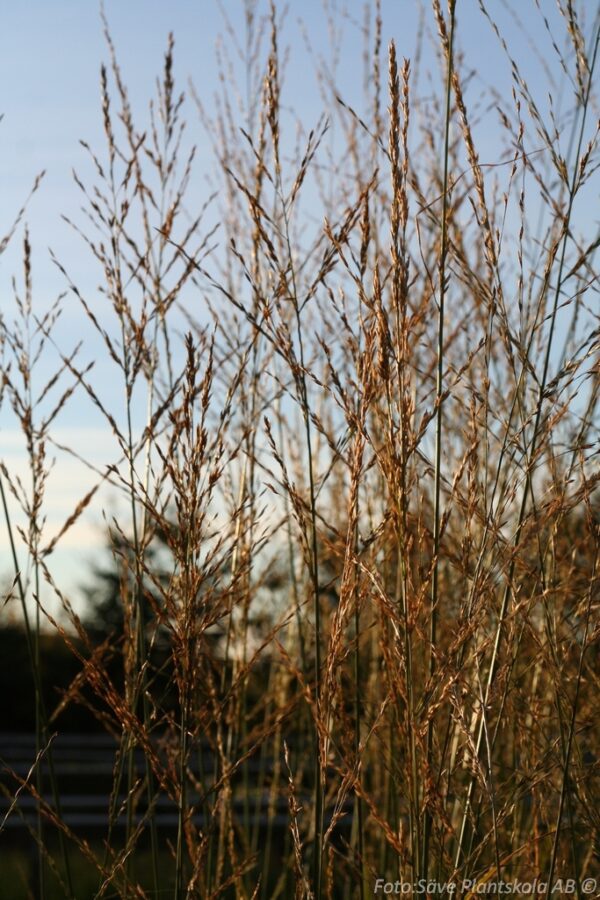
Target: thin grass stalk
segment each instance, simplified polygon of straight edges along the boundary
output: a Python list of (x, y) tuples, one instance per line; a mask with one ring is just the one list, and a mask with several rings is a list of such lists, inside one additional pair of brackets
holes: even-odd
[[(447, 37), (438, 0), (433, 0), (441, 35), (444, 40), (447, 66), (446, 76), (442, 195), (442, 213), (439, 262), (439, 285), (436, 384), (436, 425), (434, 491), (433, 566), (431, 590), (429, 645), (429, 683), (433, 684), (436, 668), (436, 656), (439, 592), (439, 567), (441, 512), (441, 479), (443, 431), (444, 347), (445, 303), (447, 284), (446, 264), (448, 252), (448, 239), (450, 136), (454, 35), (456, 0), (448, 0), (449, 22)], [(423, 852), (421, 866), (423, 877), (427, 879), (432, 818), (427, 802), (425, 802), (423, 833)], [(428, 780), (433, 761), (433, 744), (435, 729), (434, 719), (431, 715), (428, 723), (426, 745), (426, 776)]]
[[(189, 686), (186, 681), (183, 687), (183, 695), (180, 699), (180, 731), (179, 764), (178, 774), (179, 778), (177, 808), (177, 838), (176, 843), (175, 866), (174, 900), (180, 900), (184, 895), (184, 853), (185, 827), (187, 811), (187, 763), (188, 759), (190, 700), (189, 693)], [(183, 613), (187, 620), (189, 614), (186, 609)], [(185, 602), (189, 602), (189, 596), (186, 591)], [(187, 622), (185, 627), (187, 632)], [(190, 639), (186, 634), (186, 639)]]
[[(220, 695), (225, 696), (228, 670), (231, 667), (231, 680), (230, 687), (234, 684), (236, 677), (236, 656), (230, 656), (232, 643), (234, 636), (234, 609), (235, 599), (232, 591), (228, 612), (228, 622), (224, 658), (220, 681)], [(238, 575), (244, 564), (242, 542), (242, 537), (244, 533), (244, 516), (240, 513), (237, 518), (234, 544), (232, 556), (232, 584), (236, 584)], [(215, 862), (216, 867), (215, 872), (217, 879), (222, 864), (224, 849), (226, 810), (222, 802), (220, 808), (219, 834)], [(231, 760), (234, 752), (234, 728), (239, 732), (241, 725), (241, 712), (238, 706), (237, 716), (233, 716), (228, 726), (225, 747), (226, 760)], [(248, 495), (247, 481), (249, 476), (250, 466), (250, 459), (246, 454), (242, 471), (238, 492), (238, 510), (242, 511), (245, 507), (245, 499)], [(212, 879), (212, 868), (211, 863), (214, 853), (212, 834), (212, 829), (209, 847), (209, 863), (208, 867), (209, 879)], [(213, 784), (218, 782), (219, 760), (220, 756), (216, 752), (214, 761), (213, 776)], [(213, 883), (209, 880), (209, 886)]]
[[(251, 600), (252, 572), (252, 555), (254, 536), (256, 491), (255, 491), (256, 431), (254, 424), (256, 422), (260, 373), (259, 365), (261, 344), (261, 335), (257, 328), (252, 331), (252, 352), (250, 392), (250, 402), (245, 464), (248, 468), (248, 483), (247, 496), (249, 500), (247, 514), (249, 522), (247, 538), (246, 578), (242, 625), (243, 635), (243, 668), (247, 667), (249, 611)], [(263, 182), (263, 159), (265, 146), (264, 133), (264, 122), (261, 118), (259, 142), (260, 149), (254, 173), (254, 195), (259, 203)], [(244, 747), (247, 735), (247, 676), (241, 686), (240, 713), (240, 738)], [(249, 761), (245, 761), (243, 768), (244, 790), (244, 813), (246, 834), (250, 835), (252, 831), (250, 824), (249, 781)], [(253, 235), (253, 258), (254, 264), (252, 273), (254, 285), (260, 284), (260, 232), (256, 226)], [(259, 294), (257, 289), (253, 289), (253, 315), (256, 320), (259, 315)], [(247, 39), (249, 43), (251, 30), (247, 20)], [(247, 68), (246, 81), (249, 87), (249, 69)], [(247, 504), (243, 502), (244, 511)], [(262, 785), (262, 778), (258, 784)]]
[(325, 772), (322, 764), (318, 720), (321, 714), (322, 680), (322, 659), (321, 646), (322, 642), (316, 500), (316, 492), (310, 411), (306, 375), (304, 341), (294, 259), (291, 243), (289, 215), (284, 192), (279, 152), (279, 85), (277, 31), (274, 4), (271, 8), (271, 39), (272, 43), (267, 82), (268, 94), (268, 119), (271, 130), (275, 163), (275, 181), (280, 202), (283, 227), (283, 238), (288, 258), (286, 268), (291, 284), (290, 297), (294, 311), (298, 349), (298, 364), (294, 373), (298, 394), (298, 399), (304, 423), (309, 485), (310, 553), (310, 577), (312, 584), (315, 637), (314, 686), (316, 722), (314, 731), (315, 749), (314, 825), (313, 886), (316, 900), (321, 900), (322, 896)]
[[(362, 787), (361, 730), (363, 700), (362, 702), (361, 684), (362, 664), (360, 648), (361, 626), (359, 572), (357, 561), (354, 565), (354, 589), (355, 593), (354, 606), (354, 632), (355, 636), (354, 663), (355, 694), (354, 701), (355, 726), (354, 733), (354, 750), (357, 763), (357, 777), (360, 789)], [(365, 860), (365, 838), (364, 805), (360, 790), (355, 794), (355, 805), (357, 836), (357, 847), (359, 878), (359, 900), (365, 900), (366, 877)], [(358, 528), (356, 524), (355, 529), (354, 552), (355, 558), (358, 553)]]
[[(166, 357), (170, 391), (173, 392), (174, 382), (163, 299), (161, 295), (161, 273), (166, 242), (161, 240), (157, 260), (155, 264), (154, 286), (155, 300), (155, 319), (153, 333), (149, 350), (150, 370), (147, 390), (146, 427), (145, 453), (143, 484), (144, 497), (149, 498), (150, 486), (152, 443), (151, 425), (153, 418), (156, 384), (156, 376), (158, 357), (158, 345), (159, 331), (162, 331), (166, 349)], [(150, 822), (153, 876), (156, 890), (159, 884), (158, 865), (158, 836), (154, 816)], [(154, 806), (156, 791), (153, 771), (147, 765), (147, 801), (149, 810)], [(143, 502), (141, 512), (140, 535), (141, 546), (145, 546), (148, 523), (148, 504)], [(165, 222), (165, 184), (163, 179), (161, 186), (160, 221)], [(143, 688), (142, 699), (144, 706), (144, 723), (148, 722), (150, 717), (146, 690)], [(168, 139), (165, 127), (163, 154), (163, 158), (167, 158)], [(181, 864), (178, 857), (175, 870), (179, 873)], [(170, 64), (170, 46), (166, 64), (168, 71)], [(179, 854), (179, 831), (180, 823), (178, 823), (178, 833), (177, 854)], [(142, 650), (142, 658), (145, 659), (145, 654)], [(145, 643), (144, 636), (141, 641)]]
[[(269, 878), (271, 866), (273, 837), (275, 829), (274, 819), (277, 814), (277, 801), (282, 773), (281, 760), (283, 748), (283, 732), (279, 723), (273, 736), (273, 753), (274, 767), (269, 794), (267, 817), (267, 832), (265, 840), (264, 859), (261, 890), (262, 900), (268, 900)], [(285, 684), (280, 673), (273, 668), (273, 678), (275, 682), (274, 691), (276, 702), (283, 697), (285, 690)], [(264, 777), (262, 769), (259, 784), (261, 791)], [(256, 852), (258, 845), (254, 843), (252, 850)], [(255, 833), (258, 839), (258, 821)], [(257, 813), (259, 804), (257, 799)]]
[[(34, 648), (34, 664), (41, 680), (40, 633), (40, 620), (39, 567), (37, 557), (34, 563), (35, 595), (34, 593), (35, 611)], [(45, 887), (44, 835), (42, 809), (38, 802), (37, 809), (38, 866), (38, 884), (40, 899), (44, 900), (46, 894)], [(38, 759), (43, 747), (42, 726), (41, 694), (36, 687), (35, 694), (35, 747), (36, 757)], [(41, 766), (36, 767), (36, 788), (39, 796), (43, 796), (43, 775)], [(33, 483), (32, 487), (35, 495), (37, 489), (35, 471), (32, 476)]]
[[(28, 447), (32, 505), (29, 526), (30, 552), (33, 556), (35, 617), (34, 642), (35, 667), (39, 675), (40, 686), (42, 681), (40, 645), (41, 607), (39, 569), (39, 545), (40, 529), (38, 519), (38, 495), (41, 488), (38, 482), (38, 466), (36, 458), (35, 438), (32, 428), (33, 423), (30, 418), (26, 425), (27, 430), (26, 437)], [(37, 809), (38, 860), (38, 886), (41, 900), (46, 897), (46, 889), (42, 807), (38, 802)], [(35, 727), (36, 759), (40, 756), (44, 744), (43, 735), (43, 720), (41, 692), (35, 689)], [(24, 251), (25, 309), (31, 311), (31, 250), (27, 230), (24, 241)], [(44, 781), (42, 767), (36, 766), (36, 786), (39, 797), (43, 796)], [(28, 410), (33, 410), (32, 381), (30, 372), (26, 380), (27, 404)], [(27, 333), (27, 343), (26, 356), (28, 363), (31, 359), (30, 329), (28, 320), (26, 325)], [(37, 453), (41, 452), (38, 444)]]
[[(293, 538), (292, 523), (292, 513), (290, 499), (286, 492), (284, 499), (284, 504), (286, 528), (286, 544), (289, 576), (290, 580), (296, 624), (299, 651), (303, 676), (307, 678), (309, 674), (308, 662), (302, 617), (302, 613), (296, 565), (296, 557)], [(280, 397), (276, 402), (276, 419), (280, 446), (284, 465), (286, 461), (282, 414)]]
[[(289, 237), (289, 231), (286, 223), (288, 250), (290, 257), (290, 266), (295, 300), (294, 304), (296, 316), (299, 353), (301, 396), (301, 405), (305, 428), (309, 482), (311, 542), (311, 574), (314, 602), (315, 634), (315, 657), (314, 670), (315, 692), (315, 708), (317, 718), (321, 713), (322, 680), (321, 669), (321, 651), (322, 635), (320, 602), (319, 559), (317, 537), (316, 510), (316, 497), (310, 416), (307, 391), (301, 321)], [(323, 853), (325, 773), (321, 759), (319, 730), (317, 721), (315, 727), (315, 737), (317, 754), (315, 762), (315, 842), (314, 875), (315, 900), (321, 900), (322, 880), (322, 857)]]
[[(411, 611), (409, 607), (407, 557), (408, 519), (407, 472), (410, 422), (407, 407), (407, 389), (406, 368), (408, 361), (407, 288), (408, 266), (406, 255), (406, 226), (408, 211), (406, 180), (408, 160), (407, 140), (408, 126), (408, 63), (403, 68), (403, 96), (404, 128), (400, 123), (400, 93), (395, 44), (391, 41), (389, 51), (389, 94), (390, 98), (388, 151), (390, 159), (392, 196), (390, 215), (390, 251), (392, 266), (392, 307), (395, 323), (395, 347), (394, 349), (382, 303), (381, 287), (376, 267), (374, 282), (374, 293), (378, 307), (380, 342), (379, 374), (385, 381), (385, 390), (387, 414), (387, 443), (391, 449), (396, 441), (396, 428), (394, 418), (394, 408), (387, 355), (392, 352), (395, 358), (398, 384), (400, 415), (400, 447), (398, 473), (396, 455), (390, 459), (389, 482), (395, 505), (395, 540), (397, 552), (394, 593), (396, 607), (400, 609), (403, 622), (403, 644), (406, 690), (404, 717), (409, 746), (409, 823), (412, 859), (412, 878), (418, 880), (420, 863), (419, 786), (414, 695), (415, 679)], [(405, 159), (400, 163), (400, 135)], [(400, 709), (398, 715), (399, 722), (403, 714)]]
[[(189, 735), (190, 705), (190, 678), (184, 678), (183, 695), (180, 699), (180, 736), (179, 759), (179, 786), (177, 821), (177, 834), (175, 870), (174, 900), (180, 900), (184, 895), (184, 849), (186, 817), (188, 813), (187, 802), (187, 774)], [(192, 513), (192, 521), (187, 523), (185, 568), (184, 577), (184, 598), (183, 623), (185, 645), (182, 652), (188, 655), (189, 676), (193, 671), (192, 666), (190, 642), (191, 638), (189, 631), (193, 626), (191, 620), (191, 609), (193, 602), (190, 581), (190, 534), (195, 526), (194, 518)]]
[[(131, 392), (128, 381), (129, 365), (125, 360), (126, 393), (127, 397), (126, 403), (129, 479), (135, 562), (134, 628), (135, 634), (135, 671), (139, 672), (139, 691), (134, 681), (132, 703), (132, 711), (135, 715), (141, 694), (143, 723), (148, 736), (150, 732), (150, 714), (147, 689), (147, 660), (148, 654), (146, 640), (143, 597), (143, 551), (140, 542), (136, 507), (133, 441), (133, 430), (131, 414)], [(159, 890), (158, 861), (158, 840), (154, 812), (150, 812), (150, 825), (152, 856), (152, 871), (155, 891)], [(129, 841), (133, 810), (132, 781), (132, 771), (134, 763), (134, 745), (131, 744), (129, 754), (127, 818), (127, 837)], [(154, 810), (154, 774), (149, 756), (145, 751), (147, 801), (149, 810)], [(123, 328), (123, 345), (126, 354), (125, 334)]]

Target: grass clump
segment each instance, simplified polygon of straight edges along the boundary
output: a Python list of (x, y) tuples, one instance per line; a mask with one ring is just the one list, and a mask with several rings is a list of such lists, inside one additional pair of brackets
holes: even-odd
[[(4, 397), (22, 426), (31, 472), (30, 490), (3, 465), (1, 486), (6, 525), (15, 548), (13, 592), (22, 600), (35, 685), (37, 746), (30, 777), (9, 779), (8, 796), (36, 798), (37, 895), (53, 897), (46, 875), (55, 872), (65, 896), (152, 896), (163, 890), (177, 897), (368, 897), (382, 873), (391, 881), (440, 881), (574, 878), (578, 885), (599, 868), (597, 726), (598, 387), (597, 236), (584, 233), (584, 197), (597, 184), (598, 134), (592, 122), (600, 17), (571, 3), (558, 4), (564, 41), (553, 38), (556, 65), (571, 90), (561, 114), (536, 97), (484, 0), (479, 8), (511, 69), (513, 96), (491, 98), (506, 139), (491, 164), (480, 161), (475, 101), (461, 46), (462, 3), (433, 1), (415, 45), (431, 37), (443, 79), (427, 94), (417, 91), (417, 60), (400, 62), (390, 42), (384, 88), (381, 9), (376, 3), (365, 24), (368, 106), (359, 110), (346, 101), (328, 70), (318, 72), (328, 115), (293, 144), (284, 107), (282, 25), (274, 5), (261, 20), (258, 3), (247, 0), (245, 13), (248, 102), (238, 118), (226, 91), (213, 116), (194, 98), (215, 152), (215, 194), (202, 206), (191, 192), (196, 150), (184, 154), (185, 99), (174, 88), (172, 37), (146, 129), (137, 124), (108, 30), (109, 65), (100, 71), (105, 148), (89, 149), (94, 178), (75, 176), (87, 214), (75, 227), (100, 274), (102, 296), (93, 301), (70, 279), (68, 261), (56, 260), (121, 385), (121, 396), (103, 390), (78, 346), (61, 348), (53, 338), (61, 301), (44, 318), (35, 314), (30, 239), (24, 241), (24, 299), (17, 296), (17, 322), (2, 319)], [(54, 722), (61, 721), (42, 699), (42, 627), (54, 630), (80, 664), (59, 709), (82, 702), (116, 743), (101, 851), (65, 823), (60, 807), (61, 789), (52, 767)], [(42, 519), (53, 422), (75, 390), (83, 395), (114, 438), (114, 456), (55, 536), (46, 539)], [(99, 506), (107, 482), (123, 500), (109, 528), (115, 563), (109, 635), (80, 619), (49, 569), (48, 557), (87, 510)], [(59, 391), (49, 414), (32, 391), (37, 359), (51, 347), (61, 365), (40, 396)], [(67, 862), (84, 859), (95, 875), (94, 888), (77, 888)], [(42, 582), (63, 609), (54, 617), (42, 601)], [(28, 524), (15, 526), (8, 497)], [(48, 846), (59, 835), (61, 855)]]

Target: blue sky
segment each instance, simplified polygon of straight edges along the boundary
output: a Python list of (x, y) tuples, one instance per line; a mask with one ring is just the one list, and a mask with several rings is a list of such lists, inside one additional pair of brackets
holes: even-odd
[[(86, 170), (90, 163), (78, 141), (83, 138), (94, 147), (104, 147), (99, 95), (99, 67), (107, 58), (97, 1), (91, 0), (25, 0), (0, 6), (0, 111), (5, 115), (0, 127), (0, 186), (2, 198), (1, 234), (25, 198), (37, 173), (46, 168), (46, 178), (26, 212), (34, 251), (35, 298), (43, 309), (65, 286), (64, 279), (51, 262), (46, 248), (51, 247), (84, 292), (94, 293), (95, 279), (80, 241), (61, 219), (61, 213), (81, 223), (79, 194), (72, 181), (71, 169)], [(236, 31), (243, 35), (242, 2), (231, 0), (189, 0), (105, 0), (106, 13), (134, 110), (144, 113), (162, 63), (168, 31), (175, 32), (175, 76), (180, 88), (187, 89), (190, 77), (210, 111), (217, 86), (215, 47), (225, 28), (224, 9)], [(291, 0), (282, 44), (290, 46), (290, 63), (286, 73), (286, 103), (308, 128), (318, 120), (323, 108), (299, 19), (302, 18), (313, 54), (328, 56), (327, 28), (321, 0)], [(509, 65), (475, 0), (458, 0), (459, 48), (465, 52), (465, 68), (474, 70), (474, 91), (491, 85), (506, 97), (511, 87)], [(555, 72), (551, 44), (533, 0), (511, 3), (523, 20), (526, 32), (520, 33), (503, 0), (492, 0), (488, 7), (502, 27), (542, 105), (552, 85), (542, 65), (546, 59)], [(333, 3), (328, 4), (335, 25), (344, 29), (343, 50), (336, 75), (342, 95), (360, 111), (362, 100), (362, 39), (352, 21), (363, 22), (363, 0)], [(413, 57), (420, 4), (415, 0), (383, 0), (383, 68), (389, 39), (395, 37), (399, 57)], [(63, 520), (86, 487), (85, 473), (75, 474), (68, 461), (59, 461), (50, 515), (56, 525)], [(66, 435), (88, 430), (83, 442), (95, 462), (106, 461), (101, 422), (91, 417), (82, 421), (81, 406), (74, 401), (60, 424)], [(81, 569), (77, 564), (101, 538), (100, 522), (88, 521), (57, 556), (59, 566), (70, 568), (74, 581)], [(10, 312), (10, 278), (19, 268), (20, 237), (0, 260), (0, 301), (4, 315)], [(199, 146), (199, 202), (205, 187), (201, 171), (211, 165), (210, 149), (192, 103), (187, 110), (193, 139)], [(19, 436), (1, 411), (0, 454), (18, 468), (22, 463)], [(494, 115), (490, 114), (480, 132), (480, 154), (483, 162), (496, 162), (499, 144)], [(70, 346), (79, 326), (74, 301), (68, 300), (62, 334)], [(552, 24), (556, 21), (556, 3), (542, 0), (542, 8)], [(94, 355), (99, 348), (88, 334), (88, 351)], [(110, 379), (110, 369), (100, 360), (100, 372)], [(422, 71), (436, 63), (426, 55)], [(427, 22), (431, 28), (431, 16), (427, 2)], [(7, 547), (2, 534), (0, 552)]]
[[(102, 141), (99, 107), (99, 65), (107, 57), (96, 0), (25, 0), (19, 3), (3, 3), (0, 10), (0, 110), (5, 116), (0, 131), (0, 172), (4, 216), (21, 203), (36, 172), (46, 168), (45, 186), (28, 213), (34, 241), (41, 242), (50, 234), (56, 251), (71, 249), (70, 237), (59, 223), (60, 212), (71, 213), (78, 203), (70, 176), (71, 168), (80, 166), (84, 157), (78, 142), (81, 137), (98, 147)], [(237, 31), (244, 34), (240, 0), (223, 0), (221, 10), (216, 0), (106, 0), (105, 9), (135, 109), (144, 108), (152, 92), (154, 79), (161, 65), (167, 34), (172, 29), (176, 39), (175, 71), (180, 86), (185, 88), (190, 77), (209, 106), (215, 88), (215, 42), (224, 29), (223, 8)], [(302, 18), (314, 52), (327, 54), (327, 31), (321, 0), (292, 1), (287, 16), (286, 38), (292, 50), (287, 74), (288, 100), (302, 119), (315, 122), (321, 112), (320, 100), (299, 25)], [(475, 0), (458, 0), (459, 31), (469, 67), (475, 69), (477, 80), (500, 88), (509, 87), (507, 63)], [(338, 70), (339, 82), (351, 102), (360, 102), (362, 41), (348, 20), (363, 21), (363, 0), (329, 4), (345, 33), (344, 48)], [(414, 55), (419, 6), (418, 0), (383, 0), (384, 48), (392, 35), (397, 43), (399, 57)], [(493, 0), (489, 5), (495, 17), (508, 29), (511, 45), (524, 65), (531, 82), (547, 89), (545, 75), (529, 50), (526, 38), (518, 34), (503, 2)], [(531, 41), (547, 56), (547, 42), (533, 0), (514, 5), (530, 32)], [(546, 2), (544, 12), (553, 16), (555, 4)]]
[[(2, 192), (3, 223), (19, 207), (38, 171), (47, 170), (43, 188), (30, 206), (28, 214), (34, 245), (42, 250), (50, 243), (60, 259), (67, 259), (85, 279), (72, 235), (60, 219), (61, 212), (77, 219), (78, 196), (72, 182), (71, 169), (85, 167), (85, 155), (78, 142), (81, 137), (95, 147), (103, 146), (99, 109), (99, 66), (107, 58), (97, 0), (25, 0), (19, 3), (3, 3), (0, 9), (0, 110), (5, 116), (0, 128), (0, 185)], [(215, 71), (215, 43), (224, 30), (223, 9), (237, 32), (243, 37), (242, 0), (170, 0), (106, 0), (105, 9), (135, 110), (145, 109), (161, 65), (168, 32), (173, 30), (176, 40), (175, 73), (180, 87), (187, 88), (190, 77), (208, 107), (218, 86)], [(319, 118), (322, 105), (298, 20), (302, 20), (314, 53), (328, 55), (327, 28), (321, 0), (292, 0), (287, 14), (285, 38), (291, 49), (287, 78), (287, 101), (308, 127)], [(459, 45), (465, 50), (467, 68), (472, 68), (480, 85), (491, 85), (503, 92), (510, 89), (508, 65), (475, 0), (458, 0)], [(364, 1), (329, 2), (334, 18), (345, 34), (337, 75), (345, 98), (361, 107), (361, 37), (349, 21), (363, 22)], [(391, 36), (396, 40), (399, 57), (413, 57), (420, 3), (416, 0), (383, 0), (384, 50)], [(547, 76), (500, 0), (493, 0), (488, 6), (505, 30), (530, 82), (543, 94), (549, 89)], [(540, 48), (541, 57), (550, 59), (551, 51), (533, 0), (513, 4), (529, 32), (529, 41)], [(36, 268), (42, 280), (37, 286), (43, 291), (61, 290), (62, 283), (42, 252), (37, 255)], [(209, 153), (192, 106), (188, 112), (197, 129), (201, 165), (210, 165)], [(482, 133), (482, 157), (495, 151), (495, 134), (487, 130)], [(542, 3), (545, 15), (555, 16), (555, 3)]]

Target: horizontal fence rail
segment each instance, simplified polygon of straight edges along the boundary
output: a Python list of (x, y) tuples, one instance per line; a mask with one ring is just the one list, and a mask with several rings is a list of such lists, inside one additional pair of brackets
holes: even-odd
[[(107, 828), (117, 760), (118, 743), (108, 734), (58, 734), (52, 742), (53, 765), (59, 785), (62, 823), (73, 829), (96, 832)], [(31, 770), (36, 758), (35, 735), (24, 733), (0, 733), (0, 823), (11, 833), (36, 826), (38, 800), (25, 787), (20, 790), (16, 804), (13, 798), (24, 780), (36, 782)], [(234, 793), (232, 807), (234, 817), (244, 815), (252, 827), (283, 829), (289, 827), (288, 801), (286, 795), (271, 796), (268, 787), (259, 790), (258, 784), (264, 784), (264, 773), (273, 771), (274, 759), (259, 758), (258, 754), (244, 762), (246, 783), (242, 784), (242, 765), (232, 774), (232, 782)], [(191, 778), (210, 792), (215, 766), (215, 755), (206, 744), (190, 752), (189, 771)], [(154, 820), (158, 828), (168, 830), (178, 828), (177, 804), (164, 790), (156, 798)], [(189, 789), (188, 803), (192, 811), (191, 820), (200, 829), (209, 823), (209, 816), (200, 808), (202, 799), (199, 790)], [(46, 790), (42, 792), (43, 801), (52, 807), (47, 758), (41, 757), (39, 764)], [(123, 828), (126, 824), (126, 795), (121, 791), (117, 805), (119, 812), (112, 827)], [(145, 791), (137, 790), (135, 822), (140, 822), (147, 814)], [(137, 747), (134, 753), (137, 772), (142, 774), (145, 765), (143, 751)], [(345, 821), (349, 826), (352, 807), (350, 802), (343, 811), (339, 827), (343, 830)], [(166, 764), (166, 750), (157, 746), (157, 754)], [(296, 798), (301, 804), (310, 804), (310, 797), (301, 795)]]

